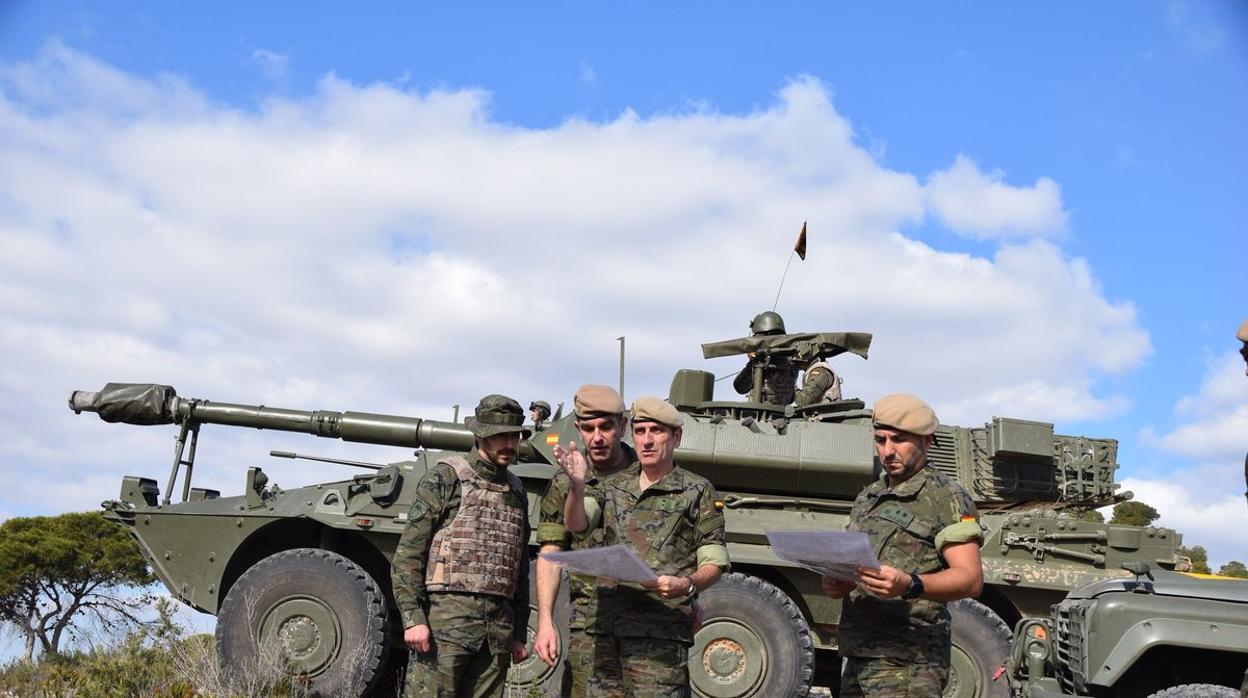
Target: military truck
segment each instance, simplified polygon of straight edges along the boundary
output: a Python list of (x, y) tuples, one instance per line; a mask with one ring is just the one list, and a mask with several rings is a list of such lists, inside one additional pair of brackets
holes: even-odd
[[(101, 392), (73, 392), (69, 406), (112, 422), (178, 426), (172, 467), (164, 489), (148, 476), (125, 476), (118, 500), (104, 502), (106, 516), (130, 529), (156, 573), (174, 596), (201, 612), (217, 615), (217, 648), (224, 664), (238, 667), (262, 648), (278, 645), (314, 688), (327, 694), (363, 694), (392, 679), (405, 656), (390, 587), (389, 564), (420, 476), (447, 451), (468, 451), (474, 443), (463, 424), (384, 414), (289, 409), (180, 397), (172, 387), (152, 384), (108, 384)], [(770, 530), (842, 530), (855, 495), (881, 472), (874, 456), (871, 413), (860, 399), (846, 399), (799, 408), (755, 401), (715, 401), (713, 374), (688, 368), (675, 374), (668, 399), (687, 416), (677, 463), (712, 480), (721, 496), (733, 569), (701, 596), (705, 619), (690, 654), (691, 681), (699, 697), (805, 696), (813, 682), (833, 686), (841, 664), (835, 653), (840, 604), (822, 594), (817, 574), (776, 557), (764, 536)], [(929, 462), (964, 485), (979, 505), (986, 537), (982, 550), (985, 584), (981, 597), (952, 604), (954, 651), (949, 696), (1005, 695), (1007, 682), (997, 679), (1006, 659), (1010, 624), (1045, 613), (1071, 589), (1126, 574), (1118, 566), (1125, 559), (1146, 559), (1161, 567), (1174, 567), (1180, 538), (1172, 529), (1084, 522), (1071, 513), (1123, 500), (1114, 479), (1117, 443), (1111, 439), (1056, 435), (1050, 423), (996, 417), (982, 427), (941, 426)], [(246, 469), (241, 494), (227, 496), (191, 484), (200, 428), (210, 424), (298, 432), (340, 440), (418, 449), (412, 458), (386, 465), (343, 462), (370, 470), (340, 481), (280, 489), (258, 465)], [(803, 356), (867, 355), (871, 335), (863, 333), (814, 333), (757, 337), (703, 345), (704, 357), (788, 351)], [(512, 468), (526, 485), (532, 514), (554, 471), (552, 445), (579, 439), (570, 415), (536, 428)], [(508, 681), (518, 695), (557, 695), (563, 669), (533, 658), (513, 667)]]
[(1126, 563), (1132, 577), (1100, 581), (1071, 592), (1064, 600), (1054, 606), (1051, 617), (1023, 619), (1016, 625), (1008, 675), (1016, 697), (1055, 698), (1086, 696), (1150, 696), (1154, 698), (1234, 698), (1248, 692), (1248, 580), (1191, 575), (1154, 569), (1147, 562)]

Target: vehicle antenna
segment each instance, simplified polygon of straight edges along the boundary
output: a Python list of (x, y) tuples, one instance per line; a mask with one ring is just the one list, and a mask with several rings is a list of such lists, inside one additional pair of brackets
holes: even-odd
[(776, 309), (785, 279), (794, 256), (798, 257), (804, 261), (806, 255), (807, 221), (804, 221), (800, 233), (789, 258), (782, 276), (772, 309), (773, 313)]

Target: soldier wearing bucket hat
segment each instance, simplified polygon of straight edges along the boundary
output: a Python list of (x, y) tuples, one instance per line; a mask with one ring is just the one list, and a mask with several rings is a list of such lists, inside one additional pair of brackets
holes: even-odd
[(841, 655), (847, 659), (840, 687), (840, 696), (889, 695), (940, 696), (948, 680), (951, 648), (949, 601), (977, 596), (983, 587), (979, 548), (983, 535), (972, 499), (955, 481), (927, 464), (928, 454), (940, 423), (931, 407), (913, 395), (898, 393), (881, 398), (874, 405), (874, 441), (882, 475), (857, 496), (851, 511), (848, 530), (866, 532), (882, 565), (879, 569), (858, 569), (856, 583), (824, 578), (823, 587), (828, 596), (844, 599), (838, 635)]
[(524, 660), (529, 606), (526, 547), (529, 536), (527, 501), (520, 479), (506, 469), (517, 457), (520, 440), (530, 436), (520, 404), (508, 397), (495, 394), (484, 397), (464, 423), (475, 435), (473, 452), (442, 459), (422, 477), (393, 561), (392, 577), (395, 599), (404, 623), (404, 642), (411, 649), (404, 696), (449, 695), (502, 696), (509, 662)]
[[(675, 465), (675, 452), (682, 438), (683, 416), (669, 403), (657, 397), (641, 397), (631, 407), (633, 441), (638, 461), (603, 481), (597, 497), (585, 497), (584, 467), (565, 457), (558, 460), (574, 484), (564, 506), (569, 531), (603, 528), (604, 545), (630, 545), (657, 575), (657, 580), (640, 584), (618, 584), (609, 595), (599, 595), (599, 621), (586, 629), (594, 640), (593, 666), (587, 694), (592, 697), (621, 695), (672, 698), (689, 696), (688, 651), (693, 641), (693, 599), (698, 592), (714, 584), (729, 567), (722, 513), (716, 505), (717, 493), (708, 480)], [(587, 516), (586, 507), (592, 500), (601, 516)]]
[[(584, 446), (573, 453), (555, 445), (556, 455), (577, 456), (587, 462), (586, 490), (591, 497), (598, 496), (600, 485), (605, 478), (625, 468), (636, 459), (633, 448), (623, 441), (628, 424), (624, 402), (617, 391), (606, 385), (583, 385), (574, 394), (574, 424)], [(585, 628), (598, 622), (598, 596), (594, 578), (570, 574), (568, 582), (571, 607), (568, 647), (564, 648), (572, 680), (572, 696), (585, 696), (592, 667), (593, 643)], [(564, 524), (564, 506), (571, 483), (567, 473), (557, 471), (542, 499), (537, 537), (542, 553), (565, 549), (579, 550), (602, 545), (604, 532), (600, 529), (580, 534), (570, 534)], [(539, 657), (552, 666), (559, 656), (558, 633), (552, 615), (561, 580), (559, 568), (539, 557), (537, 565), (538, 628), (534, 646)]]

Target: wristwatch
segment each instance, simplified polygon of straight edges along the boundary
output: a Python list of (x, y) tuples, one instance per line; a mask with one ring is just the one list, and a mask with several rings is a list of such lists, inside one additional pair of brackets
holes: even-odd
[(696, 598), (697, 594), (697, 587), (695, 582), (692, 576), (688, 577), (689, 582), (689, 586), (686, 592), (686, 596), (692, 597)]
[(911, 581), (909, 586), (906, 591), (902, 593), (901, 598), (905, 600), (911, 600), (919, 598), (924, 592), (924, 585), (919, 575), (915, 572), (909, 573)]

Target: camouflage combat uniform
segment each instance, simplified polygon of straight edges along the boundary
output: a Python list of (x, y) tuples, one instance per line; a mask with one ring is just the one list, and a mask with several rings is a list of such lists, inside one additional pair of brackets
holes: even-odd
[[(839, 694), (844, 698), (855, 696), (940, 696), (948, 677), (951, 647), (950, 616), (945, 603), (926, 599), (876, 598), (856, 588), (844, 601), (839, 630), (839, 653), (848, 659)], [(929, 464), (890, 491), (886, 473), (859, 494), (851, 511), (848, 530), (866, 531), (880, 561), (905, 572), (932, 573), (948, 567), (938, 553), (942, 545), (983, 539), (974, 502), (960, 485)]]
[(430, 627), (433, 646), (428, 654), (411, 650), (403, 695), (415, 697), (502, 696), (514, 640), (526, 640), (529, 604), (526, 544), (529, 536), (526, 497), (518, 479), (503, 469), (472, 454), (471, 471), (491, 485), (508, 484), (508, 490), (502, 495), (505, 506), (519, 513), (522, 523), (513, 592), (509, 598), (493, 593), (470, 593), (436, 590), (441, 585), (428, 583), (439, 575), (429, 568), (430, 548), (438, 532), (453, 523), (464, 495), (460, 479), (448, 458), (430, 469), (421, 480), (393, 561), (392, 577), (395, 599), (405, 628), (424, 624)]
[[(635, 584), (621, 583), (606, 595), (600, 595), (596, 618), (587, 628), (595, 643), (594, 670), (589, 686), (589, 696), (649, 696), (669, 698), (689, 696), (688, 649), (693, 642), (692, 600), (689, 596), (665, 600)], [(630, 544), (657, 575), (690, 576), (698, 569), (698, 550), (704, 546), (725, 546), (724, 517), (715, 505), (717, 494), (708, 480), (678, 467), (643, 491), (639, 488), (640, 464), (635, 463), (604, 481), (601, 486), (603, 544)]]
[(808, 367), (804, 373), (802, 388), (796, 392), (795, 400), (797, 407), (803, 407), (825, 401), (836, 401), (841, 399), (842, 395), (841, 387), (842, 379), (831, 368), (827, 363), (820, 361)]
[[(571, 696), (580, 698), (586, 695), (589, 676), (592, 670), (593, 648), (592, 639), (584, 630), (594, 622), (597, 612), (597, 597), (594, 578), (583, 575), (569, 575), (568, 584), (571, 607), (569, 642), (567, 657), (572, 678)], [(539, 546), (551, 544), (560, 546), (564, 550), (579, 550), (602, 545), (605, 533), (601, 526), (581, 534), (573, 534), (567, 531), (564, 521), (564, 504), (572, 483), (566, 473), (560, 470), (552, 479), (541, 501), (537, 541)], [(586, 496), (601, 500), (601, 483), (606, 478), (591, 468), (586, 481)], [(635, 451), (627, 443), (620, 443), (625, 464), (636, 461)], [(601, 589), (602, 593), (609, 594), (610, 589)]]
[[(796, 380), (800, 369), (790, 356), (782, 355), (769, 356), (768, 365), (764, 367), (762, 374), (761, 402), (782, 406), (788, 405), (794, 401)], [(754, 384), (754, 369), (758, 360), (752, 356), (733, 381), (733, 388), (740, 394), (750, 394)]]

